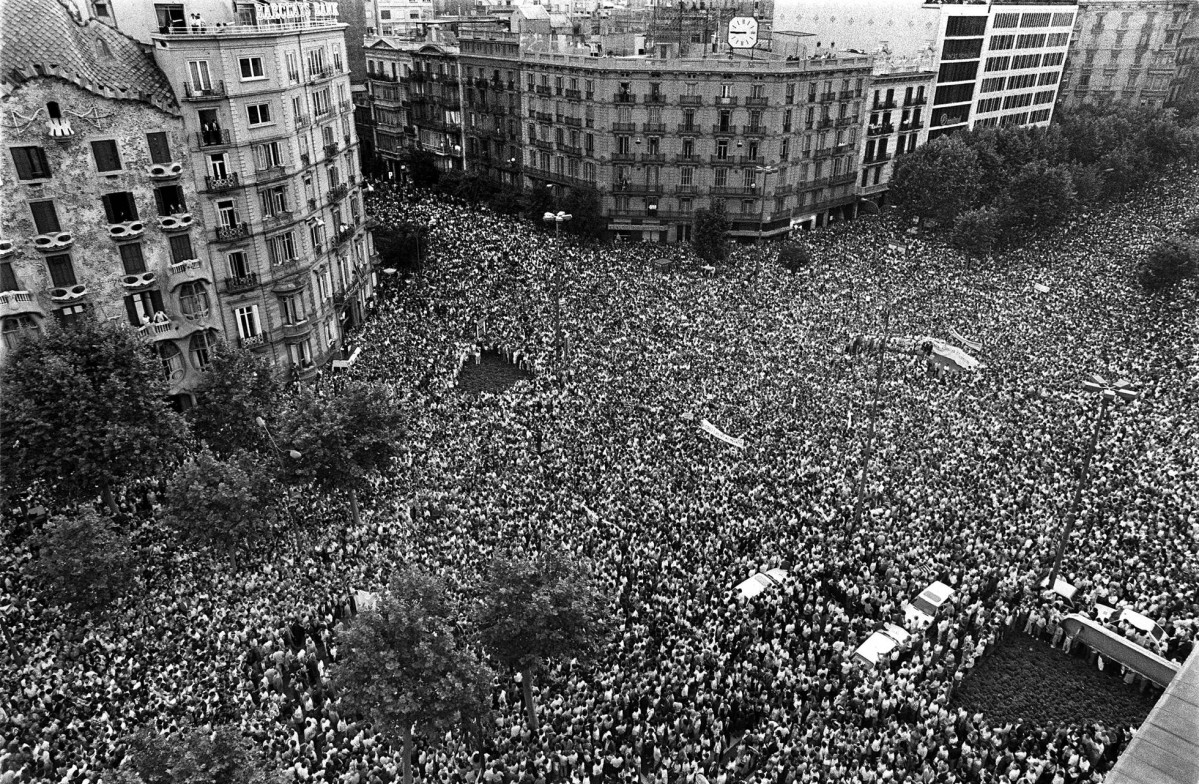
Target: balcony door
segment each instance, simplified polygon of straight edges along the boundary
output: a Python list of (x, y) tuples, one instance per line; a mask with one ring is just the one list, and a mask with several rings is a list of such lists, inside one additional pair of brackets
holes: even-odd
[(188, 65), (189, 69), (189, 75), (192, 88), (198, 92), (206, 92), (212, 90), (212, 84), (208, 62), (204, 60), (189, 61)]

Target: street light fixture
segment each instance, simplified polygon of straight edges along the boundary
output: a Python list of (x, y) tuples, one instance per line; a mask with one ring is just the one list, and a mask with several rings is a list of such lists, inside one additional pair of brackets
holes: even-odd
[[(562, 263), (560, 257), (555, 272), (554, 296), (555, 300), (555, 336), (558, 355), (564, 359), (564, 347), (561, 320)], [(547, 211), (543, 215), (543, 221), (547, 223), (553, 223), (555, 228), (555, 240), (558, 241), (560, 229), (563, 223), (572, 219), (572, 215), (563, 211), (555, 213)]]
[(754, 171), (762, 173), (762, 182), (761, 201), (759, 215), (759, 229), (758, 231), (759, 239), (762, 239), (764, 219), (764, 211), (766, 196), (766, 184), (769, 174), (776, 172), (780, 169), (777, 165), (772, 165), (768, 166), (755, 166)]
[(1053, 586), (1059, 573), (1066, 545), (1073, 530), (1081, 505), (1083, 493), (1088, 483), (1090, 467), (1099, 436), (1110, 408), (1135, 401), (1140, 393), (1133, 389), (1129, 381), (1122, 379), (1112, 384), (1101, 376), (1093, 374), (1082, 383), (1082, 388), (1087, 392), (1099, 395), (1099, 409), (1088, 445), (1083, 457), (1079, 481), (1061, 531), (1052, 568), (1048, 580), (1048, 585)]
[(294, 449), (284, 450), (279, 447), (267, 425), (263, 417), (260, 416), (255, 419), (256, 424), (265, 431), (272, 445), (276, 452), (280, 457), (280, 461), (282, 466), (282, 455), (285, 453), (294, 460), (298, 460), (302, 457), (302, 453)]

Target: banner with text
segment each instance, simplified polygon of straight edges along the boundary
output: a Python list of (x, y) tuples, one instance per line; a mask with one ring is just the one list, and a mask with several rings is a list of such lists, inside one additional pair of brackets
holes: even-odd
[(725, 433), (713, 424), (704, 418), (701, 422), (700, 429), (718, 439), (739, 449), (745, 449), (744, 439), (733, 437)]

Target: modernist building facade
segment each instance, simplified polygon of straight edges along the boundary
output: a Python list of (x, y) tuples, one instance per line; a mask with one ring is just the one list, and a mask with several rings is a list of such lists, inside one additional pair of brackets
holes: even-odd
[(9, 0), (4, 7), (4, 26), (11, 32), (3, 52), (3, 162), (0, 166), (0, 316), (3, 339), (0, 357), (51, 318), (69, 327), (85, 319), (113, 320), (139, 331), (161, 363), (171, 391), (181, 405), (207, 365), (222, 324), (205, 236), (209, 229), (189, 168), (188, 141), (179, 106), (162, 74), (133, 40), (97, 21), (85, 21), (55, 0)]
[(929, 120), (929, 140), (963, 128), (1017, 125), (1045, 126), (1050, 123), (1077, 9), (1073, 2), (1029, 4), (995, 2), (988, 4), (947, 4), (940, 7), (938, 74)]
[(206, 20), (206, 25), (153, 35), (155, 56), (180, 100), (183, 125), (189, 140), (190, 165), (200, 196), (197, 210), (207, 228), (205, 239), (218, 280), (223, 328), (230, 339), (268, 354), (277, 366), (290, 367), (300, 380), (309, 377), (340, 348), (343, 330), (361, 321), (373, 288), (371, 239), (366, 229), (344, 37), (335, 4), (238, 4), (230, 18)]
[(1195, 3), (1164, 0), (1081, 0), (1067, 62), (1067, 71), (1060, 97), (1062, 105), (1069, 106), (1110, 101), (1122, 101), (1149, 108), (1160, 108), (1170, 101), (1172, 84), (1187, 55), (1179, 49), (1184, 40), (1184, 31), (1195, 11)]

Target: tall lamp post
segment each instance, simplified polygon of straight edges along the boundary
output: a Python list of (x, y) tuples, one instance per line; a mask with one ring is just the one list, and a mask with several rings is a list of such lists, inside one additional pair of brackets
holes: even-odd
[(1089, 470), (1099, 436), (1111, 407), (1130, 403), (1138, 398), (1139, 392), (1131, 388), (1130, 382), (1124, 379), (1111, 384), (1099, 375), (1092, 375), (1081, 385), (1086, 392), (1100, 395), (1099, 408), (1088, 444), (1082, 460), (1080, 477), (1062, 527), (1053, 564), (1047, 583), (1051, 590), (1060, 571), (1066, 545), (1074, 528), (1081, 505), (1083, 493), (1089, 481)]
[[(556, 351), (562, 358), (563, 364), (565, 363), (561, 316), (562, 260), (560, 256), (555, 270), (554, 296), (555, 300), (555, 329)], [(558, 211), (557, 213), (547, 212), (543, 214), (543, 221), (547, 223), (553, 223), (555, 230), (555, 240), (557, 244), (560, 240), (560, 229), (562, 224), (572, 219), (572, 215), (563, 211)]]
[(878, 359), (875, 376), (875, 380), (861, 470), (857, 482), (856, 497), (850, 537), (854, 536), (860, 528), (864, 505), (865, 490), (869, 468), (873, 454), (880, 400), (881, 386), (884, 374), (884, 359), (889, 338), (890, 306), (886, 304), (882, 311), (883, 335), (878, 351)]
[(762, 173), (761, 200), (759, 215), (759, 222), (758, 239), (763, 239), (764, 210), (767, 194), (766, 189), (766, 185), (769, 174), (777, 172), (779, 167), (774, 165), (769, 166), (755, 166), (755, 172)]

